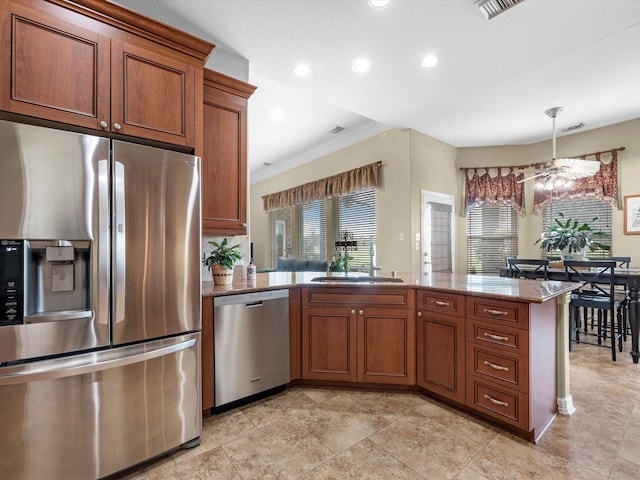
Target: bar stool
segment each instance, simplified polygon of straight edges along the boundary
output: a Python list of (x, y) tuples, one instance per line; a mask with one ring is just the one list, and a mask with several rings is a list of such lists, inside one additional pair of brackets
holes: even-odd
[[(600, 261), (572, 261), (564, 260), (566, 280), (580, 282), (581, 286), (571, 294), (570, 309), (570, 342), (569, 349), (572, 350), (572, 343), (574, 338), (576, 343), (586, 343), (598, 346), (604, 346), (603, 341), (609, 337), (612, 359), (616, 362), (616, 341), (621, 352), (623, 347), (623, 312), (627, 304), (627, 298), (625, 294), (616, 290), (614, 280), (616, 262), (612, 260)], [(588, 310), (592, 312), (592, 317), (597, 326), (597, 333), (591, 333), (586, 326), (588, 321), (587, 314)], [(592, 336), (596, 337), (598, 343), (591, 343), (580, 339), (581, 334), (585, 337)], [(583, 310), (584, 318), (580, 318), (580, 309)]]
[(550, 263), (548, 259), (525, 259), (514, 257), (507, 257), (506, 261), (510, 271), (510, 275), (512, 278), (533, 279), (541, 279), (548, 280), (548, 268)]

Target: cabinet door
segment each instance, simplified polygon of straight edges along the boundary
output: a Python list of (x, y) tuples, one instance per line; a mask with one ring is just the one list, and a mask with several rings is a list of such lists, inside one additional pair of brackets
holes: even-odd
[(302, 379), (308, 379), (356, 382), (357, 378), (356, 366), (357, 358), (356, 353), (357, 343), (356, 339), (357, 331), (357, 311), (351, 308), (331, 307), (312, 307), (303, 309), (302, 330)]
[(202, 297), (202, 342), (201, 346), (202, 398), (202, 411), (207, 410), (214, 407), (214, 342), (213, 319), (213, 297)]
[(247, 167), (246, 139), (247, 135), (247, 100), (256, 87), (206, 69), (204, 73), (203, 108), (202, 203), (203, 231), (210, 234), (229, 235), (246, 235)]
[(465, 344), (464, 319), (420, 311), (418, 317), (417, 337), (418, 341), (417, 348), (418, 359), (417, 372), (417, 384), (425, 389), (441, 396), (461, 403), (465, 403)]
[(112, 110), (110, 130), (116, 133), (145, 138), (178, 145), (192, 147), (195, 143), (195, 97), (197, 76), (195, 67), (177, 58), (173, 50), (141, 39), (136, 41), (130, 40), (112, 39), (111, 74)]
[(2, 2), (0, 9), (1, 28), (0, 65), (0, 108), (6, 111), (94, 129), (99, 128), (100, 121), (108, 121), (110, 113), (110, 86), (109, 69), (110, 39), (98, 33), (99, 23), (80, 15), (44, 2), (30, 5)]
[(415, 385), (415, 324), (413, 314), (404, 309), (365, 308), (358, 310), (358, 381), (385, 384)]

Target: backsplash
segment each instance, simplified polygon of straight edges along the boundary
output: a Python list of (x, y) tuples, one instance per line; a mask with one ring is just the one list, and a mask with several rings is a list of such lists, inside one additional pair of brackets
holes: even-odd
[[(214, 248), (207, 242), (212, 241), (221, 242), (223, 238), (227, 238), (227, 242), (231, 245), (240, 244), (242, 245), (241, 251), (243, 254), (243, 259), (236, 263), (242, 265), (247, 265), (250, 260), (250, 241), (248, 236), (230, 236), (226, 237), (214, 236), (203, 236), (202, 239), (201, 252), (202, 250), (201, 260), (211, 252)], [(202, 282), (208, 282), (212, 281), (211, 273), (206, 266), (202, 265)]]

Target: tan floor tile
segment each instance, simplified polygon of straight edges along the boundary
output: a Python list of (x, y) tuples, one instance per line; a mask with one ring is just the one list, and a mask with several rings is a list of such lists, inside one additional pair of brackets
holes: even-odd
[[(611, 473), (610, 480), (637, 480), (640, 476), (640, 466), (636, 463), (629, 462), (623, 459), (618, 459)], [(635, 452), (639, 454), (640, 452)]]
[(249, 405), (241, 409), (251, 423), (257, 427), (261, 427), (270, 423), (281, 421), (288, 416), (287, 412), (293, 409), (299, 409), (312, 408), (316, 403), (302, 391), (298, 390), (291, 390), (275, 396)]
[(341, 453), (331, 460), (303, 476), (300, 480), (342, 480), (346, 479), (395, 480), (422, 480), (423, 478), (399, 460), (385, 452), (368, 440), (364, 440)]
[(347, 394), (342, 394), (331, 398), (311, 409), (294, 409), (289, 413), (334, 453), (339, 453), (354, 445), (390, 423), (384, 416), (370, 413), (367, 408), (357, 403)]
[(572, 464), (561, 458), (548, 453), (533, 444), (509, 435), (500, 434), (478, 455), (470, 462), (467, 468), (485, 477), (495, 480), (519, 480), (540, 479), (567, 480), (575, 478), (589, 480), (604, 480), (608, 477), (593, 471), (583, 466)]
[(226, 456), (221, 447), (219, 447), (184, 461), (170, 468), (150, 474), (143, 479), (146, 480), (176, 480), (180, 479), (199, 480), (241, 480), (241, 478), (236, 472), (233, 466)]
[(447, 428), (414, 411), (414, 414), (406, 415), (392, 424), (369, 437), (371, 441), (409, 466), (421, 475), (427, 478), (452, 478), (485, 447), (485, 443), (479, 442), (472, 436), (454, 434)]
[(302, 426), (290, 418), (278, 423), (272, 423), (254, 431), (248, 435), (227, 443), (222, 447), (243, 480), (255, 479), (263, 480), (276, 478), (281, 479), (295, 479), (319, 465), (332, 457), (332, 452)]

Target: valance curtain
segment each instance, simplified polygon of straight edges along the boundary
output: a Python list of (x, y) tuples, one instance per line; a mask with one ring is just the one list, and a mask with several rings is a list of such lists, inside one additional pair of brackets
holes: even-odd
[(569, 188), (555, 188), (551, 190), (536, 189), (534, 195), (534, 212), (539, 214), (542, 210), (545, 204), (551, 201), (579, 199), (599, 199), (609, 203), (616, 208), (620, 208), (618, 194), (618, 168), (617, 149), (611, 152), (611, 160), (605, 164), (601, 157), (603, 152), (599, 152), (594, 154), (597, 161), (600, 161), (601, 165), (597, 173), (593, 176), (574, 180), (573, 186)]
[(371, 188), (377, 188), (379, 184), (379, 169), (382, 162), (377, 162), (335, 175), (301, 185), (279, 192), (263, 196), (263, 206), (265, 211), (269, 211), (308, 203), (330, 197), (348, 194)]
[[(517, 183), (525, 178), (523, 173), (515, 173), (513, 167), (502, 168), (498, 167), (484, 168), (465, 169), (465, 215), (471, 207), (483, 205), (503, 206), (510, 205), (521, 215), (525, 215), (524, 183)], [(496, 169), (498, 173), (494, 176), (490, 175), (490, 170)], [(484, 170), (485, 173), (481, 175), (478, 170)], [(469, 170), (473, 171), (470, 179), (469, 177)]]

